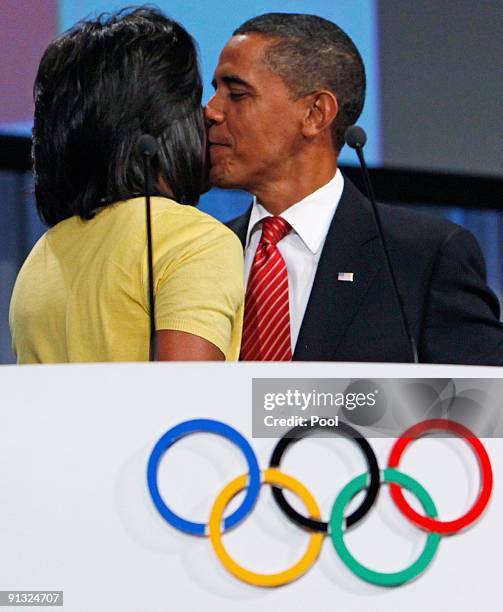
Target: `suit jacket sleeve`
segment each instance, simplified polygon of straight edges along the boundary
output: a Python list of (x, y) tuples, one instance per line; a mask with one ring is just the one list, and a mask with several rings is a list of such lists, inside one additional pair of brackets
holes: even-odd
[(486, 273), (484, 259), (478, 244), (472, 234), (463, 228), (457, 227), (445, 238), (439, 249), (432, 275), (420, 341), (420, 360), (424, 362), (445, 363), (464, 363), (492, 365), (503, 365), (503, 327), (499, 320), (499, 303), (496, 297), (486, 284)]

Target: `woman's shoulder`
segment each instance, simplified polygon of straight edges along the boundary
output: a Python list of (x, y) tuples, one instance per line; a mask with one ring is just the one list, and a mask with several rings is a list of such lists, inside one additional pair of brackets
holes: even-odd
[(154, 197), (152, 200), (152, 224), (157, 223), (159, 228), (162, 228), (166, 232), (190, 234), (192, 239), (207, 239), (208, 241), (219, 240), (229, 243), (235, 243), (238, 248), (242, 250), (241, 244), (235, 234), (226, 226), (214, 217), (192, 206), (180, 204), (172, 200), (166, 198)]

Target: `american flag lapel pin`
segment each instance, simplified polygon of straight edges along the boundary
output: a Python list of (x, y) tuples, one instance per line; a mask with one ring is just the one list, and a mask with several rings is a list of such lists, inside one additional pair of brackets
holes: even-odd
[(339, 272), (338, 275), (338, 281), (351, 282), (353, 282), (354, 278), (354, 273), (350, 272)]

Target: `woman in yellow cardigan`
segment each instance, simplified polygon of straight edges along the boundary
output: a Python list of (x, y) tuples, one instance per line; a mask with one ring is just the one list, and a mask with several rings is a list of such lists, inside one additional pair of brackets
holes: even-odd
[(243, 269), (241, 245), (233, 233), (217, 221), (194, 208), (205, 185), (205, 133), (201, 105), (202, 87), (194, 41), (179, 24), (152, 9), (142, 8), (81, 22), (53, 42), (42, 57), (35, 83), (35, 115), (33, 149), (36, 203), (40, 215), (50, 227), (31, 251), (18, 276), (11, 301), (10, 318), (13, 346), (19, 363), (110, 361), (140, 361), (149, 359), (149, 321), (148, 272), (145, 219), (143, 164), (136, 146), (142, 133), (153, 134), (160, 148), (152, 164), (152, 213), (154, 285), (158, 360), (227, 360), (238, 359), (243, 307)]

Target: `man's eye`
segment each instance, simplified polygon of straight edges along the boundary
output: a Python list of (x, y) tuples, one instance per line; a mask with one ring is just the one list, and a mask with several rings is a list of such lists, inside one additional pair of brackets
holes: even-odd
[(230, 92), (230, 94), (229, 94), (231, 99), (236, 100), (244, 98), (247, 94), (244, 92)]

